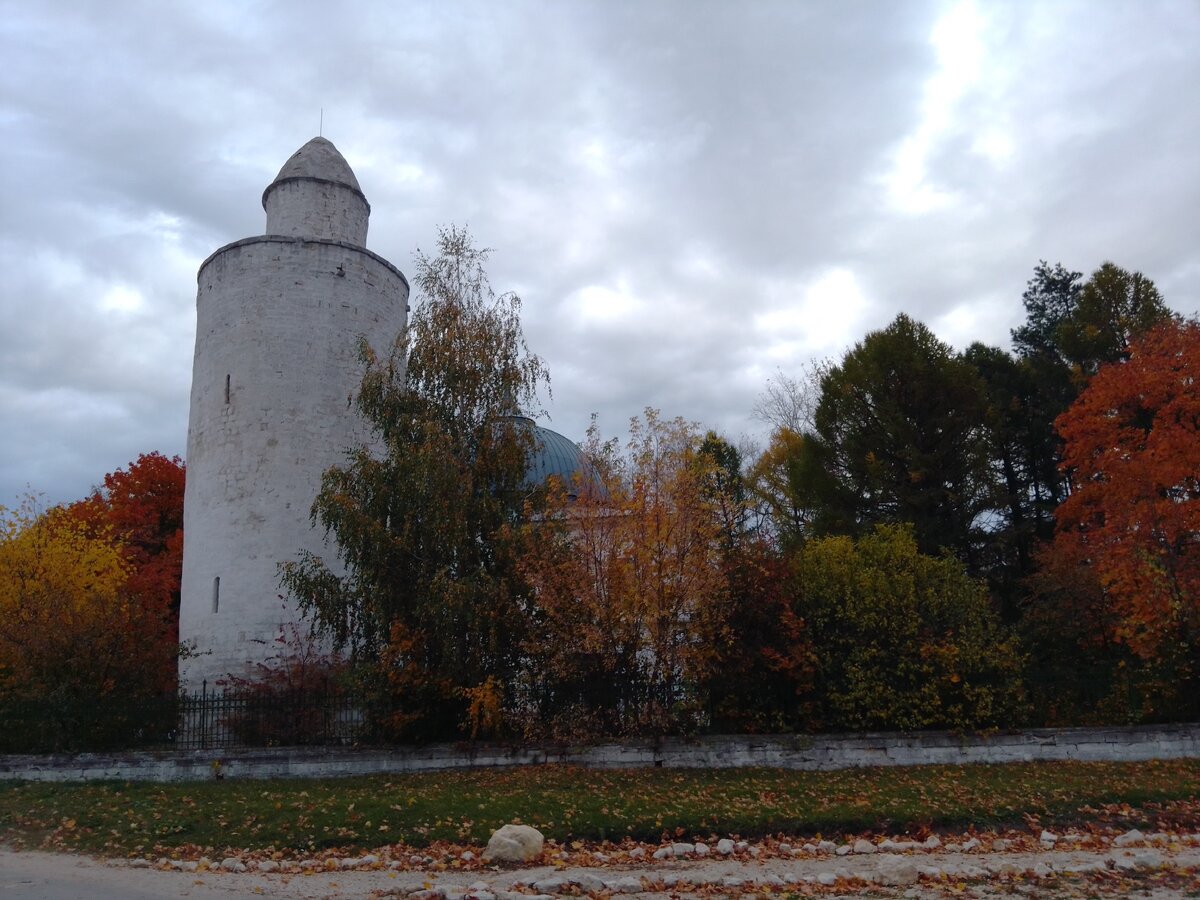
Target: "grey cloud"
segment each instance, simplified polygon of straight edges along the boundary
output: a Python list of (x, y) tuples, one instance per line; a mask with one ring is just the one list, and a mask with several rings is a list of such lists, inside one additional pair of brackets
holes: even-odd
[[(610, 435), (648, 404), (737, 434), (755, 427), (748, 417), (757, 392), (777, 362), (759, 318), (805, 303), (805, 287), (835, 269), (847, 270), (867, 299), (861, 328), (881, 327), (902, 310), (933, 324), (957, 309), (977, 310), (978, 339), (1005, 346), (1031, 267), (1042, 257), (1088, 271), (1107, 257), (1154, 277), (1176, 309), (1195, 311), (1200, 257), (1194, 242), (1200, 110), (1187, 101), (1200, 81), (1200, 10), (1167, 0), (1133, 5), (1056, 2), (979, 5), (992, 24), (984, 37), (984, 78), (968, 85), (926, 157), (928, 183), (957, 199), (948, 209), (913, 215), (893, 209), (885, 182), (898, 148), (919, 129), (937, 56), (927, 40), (942, 3), (636, 2), (362, 4), (337, 17), (317, 2), (98, 5), (81, 1), (12, 10), (0, 26), (0, 117), (7, 134), (0, 152), (0, 355), (0, 504), (30, 482), (58, 500), (72, 498), (141, 452), (182, 450), (191, 359), (196, 266), (218, 246), (264, 229), (259, 195), (289, 154), (315, 133), (322, 107), (326, 133), (351, 161), (373, 207), (369, 245), (408, 271), (413, 247), (433, 248), (436, 224), (469, 223), (480, 242), (497, 247), (491, 271), (496, 288), (520, 290), (530, 345), (548, 361), (554, 379), (553, 428), (579, 438), (594, 410)], [(581, 316), (574, 303), (582, 290), (626, 287), (645, 314), (606, 322)], [(149, 305), (134, 312), (104, 311), (99, 301), (114, 284), (136, 289)], [(988, 128), (1009, 138), (1011, 156), (990, 160), (975, 144)], [(799, 344), (820, 353), (839, 352), (842, 339), (815, 326)]]

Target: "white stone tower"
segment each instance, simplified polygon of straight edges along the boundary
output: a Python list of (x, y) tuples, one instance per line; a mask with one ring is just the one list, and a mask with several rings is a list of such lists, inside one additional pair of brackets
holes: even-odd
[(360, 337), (384, 354), (407, 323), (408, 283), (397, 267), (365, 248), (370, 208), (352, 170), (330, 141), (314, 137), (289, 159), (263, 194), (267, 234), (237, 241), (219, 249), (203, 263), (198, 272), (197, 327), (188, 434), (180, 636), (201, 654), (181, 662), (181, 683), (191, 691), (207, 680), (210, 687), (229, 673), (244, 674), (248, 664), (275, 655), (282, 626), (298, 620), (298, 613), (280, 596), (278, 563), (296, 558), (301, 548), (329, 557), (334, 556), (308, 518), (324, 469), (345, 459), (344, 451), (371, 438), (352, 403), (364, 371), (357, 352)]

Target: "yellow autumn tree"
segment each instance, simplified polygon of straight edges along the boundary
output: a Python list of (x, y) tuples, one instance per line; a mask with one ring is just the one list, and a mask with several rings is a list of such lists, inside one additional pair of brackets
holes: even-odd
[(970, 577), (962, 563), (950, 556), (935, 557), (920, 553), (910, 525), (879, 525), (857, 539), (842, 535), (814, 539), (801, 546), (792, 560), (795, 613), (805, 621), (815, 655), (814, 700), (815, 726), (829, 730), (913, 730), (929, 728), (971, 729), (1018, 724), (1025, 711), (1020, 673), (1024, 662), (1016, 637), (1001, 624), (990, 605), (984, 584)]
[(779, 427), (772, 433), (767, 449), (760, 455), (748, 474), (749, 486), (757, 507), (758, 516), (781, 546), (797, 546), (810, 532), (816, 503), (811, 490), (811, 455), (804, 435), (785, 427)]
[(42, 512), (31, 497), (14, 510), (0, 508), (0, 716), (8, 725), (3, 744), (17, 748), (25, 740), (31, 749), (55, 749), (122, 741), (121, 734), (148, 704), (161, 699), (162, 656), (174, 657), (175, 649), (162, 640), (168, 624), (156, 613), (147, 621), (147, 609), (125, 591), (131, 568), (118, 542), (92, 529), (61, 507)]
[(722, 609), (726, 583), (722, 566), (720, 517), (707, 477), (713, 458), (699, 452), (702, 436), (696, 426), (681, 419), (666, 420), (651, 408), (633, 422), (625, 453), (599, 441), (593, 426), (586, 449), (594, 467), (594, 483), (553, 492), (545, 518), (529, 526), (520, 570), (532, 586), (539, 632), (530, 642), (532, 717), (558, 736), (585, 737), (616, 733), (655, 732), (695, 726), (699, 717), (697, 687), (716, 660), (723, 633)]

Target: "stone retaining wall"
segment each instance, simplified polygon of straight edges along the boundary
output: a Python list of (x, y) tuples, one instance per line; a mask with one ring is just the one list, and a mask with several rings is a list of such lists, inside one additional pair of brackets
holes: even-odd
[(855, 735), (712, 736), (640, 741), (569, 748), (544, 746), (517, 748), (494, 745), (443, 744), (386, 749), (291, 748), (184, 752), (177, 751), (43, 756), (20, 755), (0, 756), (0, 779), (38, 781), (130, 780), (168, 782), (211, 779), (215, 777), (244, 778), (325, 777), (522, 765), (567, 764), (593, 768), (728, 768), (762, 766), (810, 770), (831, 770), (857, 767), (1020, 762), (1048, 760), (1123, 761), (1200, 757), (1200, 724), (1076, 729), (1039, 729), (1010, 733), (963, 735), (944, 732), (859, 734)]

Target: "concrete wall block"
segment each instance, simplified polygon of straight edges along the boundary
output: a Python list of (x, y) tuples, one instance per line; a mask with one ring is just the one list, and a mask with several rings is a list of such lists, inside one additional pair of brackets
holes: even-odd
[(674, 768), (772, 766), (797, 770), (822, 771), (864, 766), (992, 763), (1076, 759), (1081, 760), (1132, 761), (1200, 756), (1200, 726), (1187, 725), (1146, 729), (1079, 729), (998, 736), (922, 735), (823, 736), (807, 738), (799, 749), (794, 738), (709, 736), (687, 740), (645, 741), (571, 748), (546, 746), (515, 749), (482, 744), (466, 750), (457, 745), (353, 751), (312, 748), (41, 757), (26, 755), (0, 757), (0, 779), (39, 781), (81, 781), (103, 779), (162, 781), (211, 780), (213, 760), (221, 760), (225, 778), (321, 777), (562, 763), (598, 768), (632, 768), (661, 766)]

